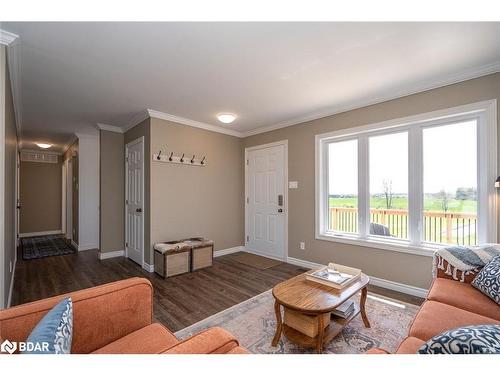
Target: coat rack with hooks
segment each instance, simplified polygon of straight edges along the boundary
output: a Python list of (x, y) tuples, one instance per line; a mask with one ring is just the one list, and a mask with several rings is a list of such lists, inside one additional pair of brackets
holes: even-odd
[(205, 156), (200, 156), (182, 153), (182, 155), (176, 155), (172, 152), (164, 153), (160, 150), (158, 153), (154, 153), (152, 157), (154, 161), (186, 165), (196, 166), (203, 167), (207, 165), (206, 158)]

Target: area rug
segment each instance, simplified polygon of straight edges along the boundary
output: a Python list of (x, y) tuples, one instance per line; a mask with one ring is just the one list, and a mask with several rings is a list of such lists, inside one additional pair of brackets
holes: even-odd
[[(276, 323), (274, 311), (274, 301), (271, 289), (261, 294), (181, 330), (175, 333), (179, 339), (184, 339), (202, 330), (216, 326), (221, 327), (232, 333), (239, 340), (240, 344), (252, 353), (263, 354), (283, 353), (287, 354), (308, 353), (315, 353), (312, 349), (302, 348), (291, 342), (283, 335), (277, 347), (272, 347), (271, 342), (275, 333)], [(393, 353), (399, 344), (407, 335), (409, 326), (420, 307), (377, 295), (369, 292), (366, 304), (367, 314), (372, 328), (365, 328), (359, 315), (350, 322), (337, 337), (324, 347), (324, 353), (351, 354), (361, 354), (374, 347), (379, 347)], [(359, 295), (352, 298), (359, 300)]]
[(76, 253), (72, 247), (68, 245), (66, 241), (62, 235), (48, 235), (46, 236), (40, 236), (23, 238), (21, 239), (22, 249), (22, 256), (24, 260), (29, 260), (52, 256), (64, 255)]
[(248, 253), (241, 253), (232, 256), (232, 259), (240, 263), (254, 267), (258, 269), (263, 270), (276, 266), (282, 263), (281, 261), (268, 258)]

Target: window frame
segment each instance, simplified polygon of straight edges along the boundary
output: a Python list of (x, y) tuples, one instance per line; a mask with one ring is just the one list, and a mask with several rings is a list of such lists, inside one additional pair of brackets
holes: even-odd
[[(497, 195), (494, 183), (497, 176), (497, 103), (495, 99), (481, 102), (450, 108), (327, 133), (315, 135), (315, 229), (316, 239), (350, 244), (427, 256), (432, 256), (436, 249), (448, 245), (442, 244), (423, 242), (423, 129), (477, 119), (477, 126), (478, 220), (478, 243), (497, 242)], [(369, 235), (369, 137), (394, 133), (408, 131), (408, 203), (409, 217), (408, 240), (392, 238), (383, 238)], [(328, 143), (354, 139), (358, 140), (358, 234), (328, 231)]]

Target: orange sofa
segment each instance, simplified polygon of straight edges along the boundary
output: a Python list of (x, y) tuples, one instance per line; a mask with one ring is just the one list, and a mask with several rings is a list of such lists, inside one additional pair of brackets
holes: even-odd
[[(437, 268), (435, 278), (425, 301), (411, 324), (408, 337), (402, 341), (395, 354), (415, 354), (424, 343), (436, 335), (448, 330), (468, 325), (491, 324), (500, 324), (500, 306), (495, 302), (475, 288), (470, 285), (476, 274), (470, 273), (462, 282), (453, 279), (454, 269), (450, 266), (452, 272), (448, 274)], [(369, 354), (387, 354), (383, 349), (375, 348), (368, 351)], [(446, 270), (449, 265), (444, 261)]]
[(150, 282), (143, 278), (132, 278), (99, 286), (6, 309), (0, 311), (0, 337), (15, 342), (25, 341), (29, 334), (44, 315), (64, 297), (71, 296), (73, 303), (73, 330), (72, 353), (119, 354), (242, 354), (247, 352), (230, 333), (220, 328), (211, 328), (180, 342), (169, 330), (159, 323), (153, 323), (153, 290)]

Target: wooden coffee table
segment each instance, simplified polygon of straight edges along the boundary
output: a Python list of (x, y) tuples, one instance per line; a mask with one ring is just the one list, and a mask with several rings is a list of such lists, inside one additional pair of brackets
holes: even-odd
[[(342, 290), (337, 289), (307, 280), (306, 275), (309, 271), (274, 286), (272, 293), (275, 299), (275, 310), (277, 322), (275, 335), (271, 345), (276, 347), (283, 332), (290, 340), (301, 346), (315, 348), (318, 353), (322, 353), (323, 347), (342, 331), (343, 327), (360, 313), (366, 328), (370, 328), (370, 324), (365, 311), (365, 304), (367, 296), (367, 286), (369, 282), (369, 277), (363, 274), (355, 281)], [(311, 337), (289, 326), (283, 322), (281, 310), (281, 306), (296, 313), (304, 314), (309, 318), (317, 319), (317, 329), (318, 333), (315, 337)], [(359, 304), (355, 302), (355, 308), (353, 313), (345, 319), (332, 315), (331, 323), (325, 326), (324, 315), (332, 311), (361, 290), (361, 295)]]

